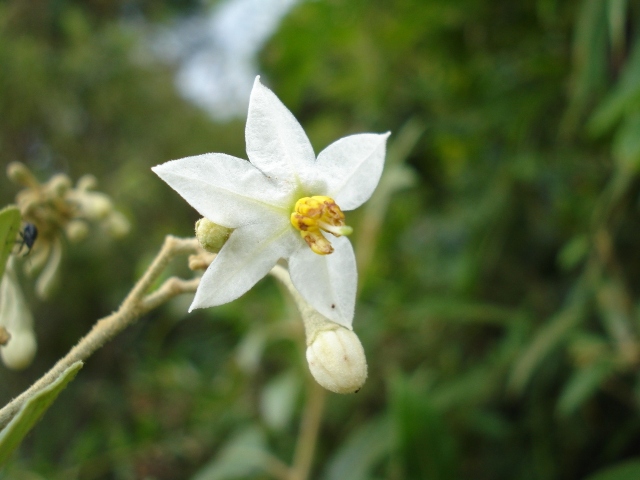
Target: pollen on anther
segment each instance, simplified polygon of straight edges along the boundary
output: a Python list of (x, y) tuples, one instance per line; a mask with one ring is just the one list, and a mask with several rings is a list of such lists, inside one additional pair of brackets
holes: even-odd
[(345, 219), (344, 215), (334, 200), (329, 197), (324, 196), (302, 197), (296, 203), (293, 211), (291, 215), (291, 225), (298, 230), (303, 238), (315, 254), (326, 255), (332, 253), (334, 250), (329, 241), (323, 236), (322, 231), (329, 233), (334, 236), (338, 237), (350, 234), (353, 230), (345, 224)]

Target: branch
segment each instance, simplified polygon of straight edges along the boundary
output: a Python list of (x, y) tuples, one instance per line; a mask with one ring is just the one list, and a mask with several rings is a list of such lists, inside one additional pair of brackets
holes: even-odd
[(85, 360), (106, 343), (127, 327), (136, 322), (138, 318), (152, 309), (181, 293), (194, 291), (199, 282), (199, 278), (187, 281), (174, 278), (169, 279), (155, 292), (145, 297), (146, 292), (162, 273), (170, 261), (178, 255), (198, 252), (201, 248), (195, 238), (182, 239), (172, 236), (167, 236), (160, 251), (150, 266), (133, 288), (117, 311), (97, 321), (89, 333), (45, 374), (28, 389), (10, 402), (0, 410), (0, 428), (4, 428), (11, 419), (18, 411), (27, 399), (56, 380), (60, 374), (75, 362)]

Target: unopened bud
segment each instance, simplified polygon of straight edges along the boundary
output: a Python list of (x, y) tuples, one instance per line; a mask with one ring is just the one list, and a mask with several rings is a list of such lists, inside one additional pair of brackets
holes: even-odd
[(97, 185), (97, 180), (94, 176), (90, 174), (86, 174), (79, 178), (76, 184), (76, 189), (83, 191), (94, 189)]
[(53, 194), (58, 197), (62, 198), (71, 186), (71, 180), (67, 175), (63, 174), (55, 174), (48, 182), (48, 187)]
[(11, 338), (6, 345), (0, 348), (0, 354), (5, 365), (9, 368), (15, 370), (20, 370), (25, 368), (30, 365), (35, 355), (37, 347), (34, 333), (28, 329), (24, 329), (12, 333)]
[(67, 237), (72, 243), (76, 243), (82, 240), (87, 236), (89, 229), (85, 221), (79, 220), (71, 220), (65, 227), (65, 232)]
[(202, 218), (196, 222), (195, 231), (196, 236), (201, 246), (207, 251), (213, 253), (218, 253), (229, 237), (232, 231), (233, 230), (219, 225), (205, 218)]
[(33, 187), (38, 185), (37, 181), (27, 166), (20, 162), (15, 161), (10, 163), (7, 167), (7, 175), (10, 180), (19, 185), (27, 187)]
[(356, 334), (352, 331), (338, 325), (336, 328), (318, 331), (306, 351), (306, 355), (310, 370), (313, 376), (320, 385), (329, 390), (339, 394), (354, 393), (360, 390), (367, 377), (367, 365), (363, 347)]
[(115, 238), (121, 238), (125, 236), (129, 233), (131, 227), (129, 222), (125, 216), (120, 212), (114, 210), (107, 218), (105, 221), (105, 225), (107, 229), (111, 236)]
[(100, 220), (106, 218), (113, 210), (113, 205), (108, 195), (98, 192), (81, 192), (78, 198), (82, 213), (85, 217), (91, 220)]

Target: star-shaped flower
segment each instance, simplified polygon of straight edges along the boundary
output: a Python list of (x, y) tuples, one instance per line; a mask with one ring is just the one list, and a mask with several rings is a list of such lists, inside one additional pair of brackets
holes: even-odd
[(234, 230), (203, 276), (190, 309), (220, 305), (238, 298), (264, 277), (280, 258), (287, 260), (292, 282), (306, 301), (328, 318), (350, 329), (354, 313), (357, 276), (354, 252), (348, 239), (344, 236), (352, 231), (346, 224), (343, 212), (357, 208), (370, 197), (379, 181), (384, 163), (386, 140), (389, 134), (359, 134), (342, 138), (330, 145), (316, 157), (309, 140), (301, 126), (292, 114), (270, 90), (261, 84), (257, 76), (252, 90), (245, 133), (248, 161), (220, 153), (212, 153), (171, 161), (155, 167), (153, 171), (181, 195), (203, 216), (215, 223)]

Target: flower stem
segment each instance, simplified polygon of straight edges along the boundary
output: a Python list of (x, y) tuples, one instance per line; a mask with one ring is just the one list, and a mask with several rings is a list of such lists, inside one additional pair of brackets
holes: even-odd
[(70, 366), (78, 361), (84, 361), (98, 349), (139, 318), (146, 313), (179, 294), (195, 291), (200, 279), (186, 281), (175, 278), (170, 278), (156, 291), (145, 296), (146, 292), (162, 273), (170, 261), (177, 255), (198, 252), (200, 248), (196, 238), (183, 239), (172, 236), (167, 236), (160, 251), (150, 266), (133, 288), (117, 311), (97, 321), (89, 333), (45, 374), (28, 389), (10, 402), (0, 410), (0, 428), (4, 428), (11, 419), (18, 411), (27, 399), (53, 382)]
[(314, 381), (308, 381), (308, 395), (297, 441), (294, 457), (294, 461), (290, 471), (290, 475), (288, 480), (305, 480), (308, 478), (312, 464), (318, 437), (326, 396), (326, 390)]

